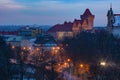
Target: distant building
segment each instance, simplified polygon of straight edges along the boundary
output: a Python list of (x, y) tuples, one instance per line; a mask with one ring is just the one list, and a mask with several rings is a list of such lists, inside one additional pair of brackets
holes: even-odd
[(113, 25), (113, 26), (118, 27), (120, 27), (120, 14), (114, 14), (114, 17), (115, 21)]
[(37, 27), (33, 27), (25, 26), (26, 27), (22, 27), (18, 30), (18, 34), (19, 36), (30, 37), (36, 37), (37, 35), (42, 33), (42, 30), (41, 29)]
[(9, 25), (0, 25), (0, 35), (18, 35), (18, 30), (20, 27), (21, 26)]
[(39, 36), (38, 36), (33, 46), (35, 47), (33, 48), (43, 49), (45, 51), (51, 51), (52, 48), (57, 46), (57, 43), (54, 38), (50, 35), (41, 35)]
[(107, 25), (107, 31), (115, 36), (120, 36), (120, 14), (114, 14), (113, 10), (112, 9), (112, 4), (109, 11), (108, 9), (107, 18), (107, 22), (108, 20)]
[(84, 14), (80, 16), (81, 20), (77, 20), (76, 18), (73, 22), (64, 22), (64, 24), (57, 24), (53, 26), (53, 27), (48, 30), (48, 33), (54, 36), (56, 40), (62, 40), (66, 37), (71, 37), (75, 36), (82, 31), (91, 30), (93, 29), (94, 23), (94, 18), (95, 16), (91, 13), (89, 9), (86, 9), (84, 13), (82, 13)]
[(6, 38), (6, 42), (9, 46), (9, 44), (16, 47), (20, 47), (21, 46), (21, 42), (23, 38), (24, 37), (18, 36), (13, 36), (9, 37), (7, 40)]

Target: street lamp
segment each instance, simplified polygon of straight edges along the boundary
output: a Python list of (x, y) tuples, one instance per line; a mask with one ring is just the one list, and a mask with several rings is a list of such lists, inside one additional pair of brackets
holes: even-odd
[(39, 51), (39, 48), (36, 48), (37, 51)]
[(72, 60), (68, 59), (66, 60), (69, 62)]
[(80, 68), (83, 68), (84, 65), (82, 64), (80, 64)]
[(57, 50), (60, 50), (60, 47), (57, 47)]
[(27, 49), (25, 48), (27, 47), (23, 47), (23, 50)]
[(28, 47), (28, 50), (31, 50), (31, 47)]
[(52, 56), (54, 56), (54, 58), (58, 58), (59, 59), (58, 55), (60, 54), (58, 54), (60, 50), (60, 47), (52, 47)]
[(106, 66), (106, 62), (105, 61), (101, 61), (103, 62), (100, 62), (101, 67), (102, 66)]
[(14, 47), (16, 46), (12, 45), (12, 49), (16, 48)]

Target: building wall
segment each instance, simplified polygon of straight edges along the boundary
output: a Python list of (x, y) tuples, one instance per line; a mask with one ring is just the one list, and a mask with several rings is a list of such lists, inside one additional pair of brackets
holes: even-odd
[(86, 20), (84, 20), (82, 26), (83, 31), (84, 30), (88, 30), (89, 28), (89, 27)]
[(74, 23), (73, 24), (73, 28), (72, 28), (74, 35), (76, 35), (81, 31), (82, 27), (81, 23), (79, 22), (78, 24)]
[(35, 37), (37, 35), (42, 33), (42, 30), (37, 28), (32, 28), (26, 27), (24, 28), (19, 30), (19, 34), (20, 36), (31, 37)]
[(89, 16), (88, 19), (88, 29), (93, 29), (94, 23), (94, 17), (93, 16)]
[[(69, 37), (70, 38), (77, 35), (78, 34), (82, 31), (85, 30), (92, 30), (94, 25), (93, 26), (94, 22), (94, 17), (96, 16), (92, 15), (92, 14), (89, 9), (86, 9), (86, 10), (82, 16), (81, 14), (81, 18), (80, 16), (81, 20), (76, 20), (75, 18), (74, 22), (70, 23), (72, 22), (68, 23), (67, 24), (66, 20), (64, 24), (59, 24), (54, 26), (49, 30), (52, 30), (47, 32), (49, 33), (53, 36), (54, 36), (56, 40), (62, 40), (66, 37)], [(66, 27), (68, 28), (66, 30), (65, 26)], [(64, 29), (65, 28), (65, 31)]]
[(74, 33), (71, 31), (61, 31), (56, 33), (57, 35), (57, 40), (62, 40), (66, 37), (73, 37)]

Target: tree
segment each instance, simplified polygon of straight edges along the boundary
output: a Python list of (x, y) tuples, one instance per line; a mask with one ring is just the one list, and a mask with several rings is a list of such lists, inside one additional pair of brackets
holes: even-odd
[(98, 33), (94, 33), (82, 32), (75, 37), (71, 38), (65, 38), (63, 42), (62, 42), (64, 46), (63, 46), (65, 50), (67, 55), (73, 59), (73, 61), (77, 62), (80, 61), (90, 63), (96, 62), (96, 63), (102, 58), (104, 58), (110, 60), (118, 61), (118, 56), (120, 56), (118, 53), (120, 53), (119, 45), (120, 46), (118, 39), (116, 38), (111, 34), (109, 34), (105, 31), (102, 31)]
[[(71, 38), (65, 38), (63, 42), (63, 46), (65, 50), (67, 55), (72, 58), (74, 62), (78, 63), (82, 62), (85, 63), (90, 64), (91, 68), (90, 66), (90, 72), (92, 72), (92, 73), (97, 75), (97, 74), (103, 75), (103, 74), (101, 74), (101, 70), (102, 72), (102, 73), (104, 72), (104, 75), (107, 75), (113, 74), (113, 72), (120, 71), (116, 68), (115, 66), (113, 70), (113, 65), (110, 69), (110, 67), (105, 70), (100, 68), (100, 65), (98, 65), (100, 60), (104, 60), (108, 62), (114, 62), (118, 67), (120, 64), (119, 65), (120, 61), (120, 53), (119, 55), (120, 51), (120, 39), (115, 37), (111, 34), (109, 34), (109, 33), (105, 31), (100, 31), (102, 32), (94, 33), (82, 32), (75, 37)], [(117, 79), (117, 75), (116, 75), (112, 76), (112, 77), (116, 77)], [(111, 76), (107, 76), (108, 80)], [(117, 72), (119, 73), (120, 73), (120, 72)]]
[[(0, 80), (10, 80), (11, 74), (11, 70), (10, 72), (11, 68), (11, 65), (10, 60), (13, 56), (12, 53), (13, 55), (13, 51), (12, 51), (10, 46), (7, 45), (3, 39), (4, 38), (0, 36)], [(6, 76), (7, 76), (7, 77), (6, 78)]]

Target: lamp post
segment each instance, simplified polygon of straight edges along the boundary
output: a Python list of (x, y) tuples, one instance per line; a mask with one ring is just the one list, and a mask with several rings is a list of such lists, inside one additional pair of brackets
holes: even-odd
[(12, 49), (15, 49), (15, 47), (16, 46), (12, 45)]
[(107, 65), (106, 61), (101, 61), (99, 65), (100, 65), (101, 69), (100, 67), (100, 77), (97, 78), (100, 79), (105, 80), (105, 76), (106, 72), (105, 67), (106, 69)]

